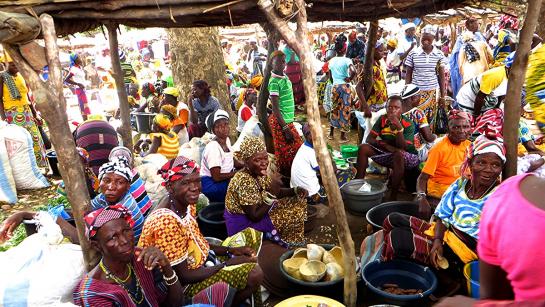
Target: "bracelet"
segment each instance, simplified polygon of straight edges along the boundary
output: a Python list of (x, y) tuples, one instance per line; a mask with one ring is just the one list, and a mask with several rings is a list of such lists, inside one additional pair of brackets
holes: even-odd
[(173, 273), (172, 276), (168, 277), (166, 277), (163, 273), (163, 277), (165, 281), (170, 281), (176, 278), (177, 276), (176, 272), (173, 269)]
[(165, 284), (168, 286), (172, 286), (175, 285), (178, 281), (178, 277), (175, 273), (174, 277), (175, 275), (174, 281), (170, 283), (169, 282), (165, 280)]
[(424, 192), (417, 192), (416, 195), (418, 197), (425, 197), (428, 195)]
[(281, 130), (286, 131), (290, 129), (290, 126), (287, 124), (281, 128), (283, 129)]

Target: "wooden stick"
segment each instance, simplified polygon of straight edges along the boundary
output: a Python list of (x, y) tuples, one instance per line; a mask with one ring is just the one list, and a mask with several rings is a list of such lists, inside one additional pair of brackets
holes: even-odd
[(504, 178), (516, 175), (517, 169), (518, 127), (521, 109), (520, 100), (522, 88), (525, 81), (526, 71), (528, 63), (528, 58), (531, 47), (532, 38), (536, 27), (542, 3), (542, 0), (529, 0), (528, 3), (526, 17), (520, 36), (515, 58), (509, 74), (509, 79), (505, 102), (505, 116), (503, 128), (505, 145), (507, 152), (507, 159), (504, 174)]
[(132, 131), (130, 123), (130, 113), (129, 104), (124, 82), (124, 74), (122, 70), (119, 56), (119, 52), (117, 34), (117, 24), (108, 23), (107, 25), (111, 60), (113, 72), (113, 77), (115, 81), (119, 102), (120, 114), (122, 125), (118, 129), (119, 134), (120, 133), (124, 146), (128, 148), (132, 151), (133, 147), (132, 135)]
[(378, 21), (371, 21), (370, 24), (368, 42), (366, 45), (365, 55), (364, 72), (364, 86), (366, 98), (367, 99), (371, 93), (372, 89), (373, 79), (373, 69), (375, 48), (377, 40), (378, 25)]
[[(268, 121), (267, 106), (269, 95), (268, 88), (268, 84), (270, 79), (271, 73), (271, 68), (268, 60), (265, 68), (262, 85), (259, 94), (257, 106), (257, 112), (259, 120), (261, 124), (262, 131), (264, 135), (265, 144), (269, 153), (274, 153), (274, 148), (271, 130)], [(277, 48), (276, 47), (280, 36), (274, 27), (268, 22), (262, 22), (261, 25), (267, 35), (267, 38), (269, 42), (268, 49), (268, 59), (271, 55)]]
[(233, 5), (246, 0), (236, 0), (232, 1), (215, 6), (211, 8), (207, 9), (202, 12), (204, 14), (220, 8), (227, 7), (231, 5)]
[[(287, 22), (278, 17), (270, 0), (260, 0), (258, 4), (271, 24), (277, 29), (286, 41), (300, 57), (307, 108), (307, 120), (310, 124), (315, 150), (324, 184), (328, 197), (329, 204), (335, 212), (338, 226), (337, 233), (343, 253), (345, 271), (344, 282), (344, 304), (350, 307), (356, 306), (357, 290), (356, 283), (355, 248), (348, 225), (344, 206), (329, 153), (321, 126), (316, 88), (315, 74), (313, 68), (313, 57), (307, 37), (308, 32), (307, 25), (307, 14), (304, 0), (296, 0), (299, 11), (297, 18), (297, 35), (289, 27)], [(303, 38), (302, 40), (297, 40), (297, 36)]]

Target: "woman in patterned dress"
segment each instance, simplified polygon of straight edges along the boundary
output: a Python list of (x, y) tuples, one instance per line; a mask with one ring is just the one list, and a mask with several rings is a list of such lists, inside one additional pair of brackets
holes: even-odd
[(161, 200), (156, 211), (152, 212), (147, 218), (138, 245), (142, 247), (154, 246), (160, 249), (168, 259), (184, 285), (184, 295), (192, 296), (217, 282), (225, 282), (236, 291), (233, 302), (233, 306), (238, 306), (253, 295), (254, 302), (260, 305), (260, 295), (256, 294), (263, 280), (263, 273), (257, 262), (257, 254), (261, 245), (262, 234), (252, 229), (247, 229), (225, 240), (222, 246), (210, 246), (202, 234), (196, 220), (196, 210), (195, 206), (201, 191), (201, 182), (199, 174), (199, 169), (195, 161), (180, 156), (167, 162), (159, 171), (164, 180), (163, 184), (168, 192), (168, 196)]
[(477, 259), (476, 248), (479, 235), (479, 224), (482, 210), (485, 202), (496, 189), (499, 184), (499, 178), (505, 162), (505, 149), (502, 142), (492, 137), (489, 132), (489, 136), (481, 136), (469, 147), (467, 157), (461, 168), (462, 177), (454, 182), (446, 191), (434, 213), (434, 223), (428, 223), (418, 218), (398, 213), (393, 213), (388, 216), (383, 223), (385, 244), (382, 254), (383, 259), (388, 260), (395, 258), (410, 258), (422, 263), (438, 268), (440, 264), (438, 260), (444, 256), (452, 263), (466, 263)]
[(280, 178), (272, 178), (267, 175), (268, 157), (265, 146), (262, 140), (256, 137), (246, 137), (240, 147), (240, 151), (235, 153), (237, 159), (245, 162), (245, 168), (235, 174), (229, 185), (225, 201), (226, 205), (225, 217), (228, 234), (233, 234), (248, 227), (264, 232), (266, 239), (285, 245), (285, 242), (292, 243), (304, 243), (304, 222), (306, 218), (307, 208), (306, 197), (308, 193), (304, 188), (281, 188)]
[(34, 153), (38, 167), (48, 167), (45, 155), (45, 147), (37, 125), (37, 120), (36, 113), (28, 99), (28, 89), (24, 80), (13, 61), (9, 61), (7, 70), (1, 74), (0, 81), (0, 118), (10, 124), (15, 124), (25, 128), (30, 134), (32, 138)]

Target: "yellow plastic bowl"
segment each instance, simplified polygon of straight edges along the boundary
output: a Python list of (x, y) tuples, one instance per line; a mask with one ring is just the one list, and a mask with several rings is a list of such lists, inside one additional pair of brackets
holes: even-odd
[(344, 270), (344, 265), (343, 252), (341, 247), (337, 246), (336, 246), (329, 251), (329, 252), (335, 259), (338, 265), (339, 264)]
[(302, 276), (303, 280), (310, 282), (316, 282), (322, 279), (324, 276), (326, 272), (326, 266), (323, 262), (314, 260), (305, 263), (300, 266), (299, 270)]
[(297, 248), (294, 252), (292, 256), (292, 258), (302, 258), (307, 259), (307, 249), (305, 248)]
[(302, 275), (301, 275), (299, 270), (302, 265), (308, 262), (307, 258), (302, 258), (298, 257), (296, 258), (292, 258), (284, 260), (282, 264), (285, 271), (291, 276), (295, 278), (300, 280), (302, 279)]

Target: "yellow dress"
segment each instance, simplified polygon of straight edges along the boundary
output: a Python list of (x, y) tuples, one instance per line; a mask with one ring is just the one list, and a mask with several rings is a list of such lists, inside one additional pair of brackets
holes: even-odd
[(168, 134), (162, 133), (151, 133), (150, 136), (151, 138), (158, 137), (161, 139), (161, 144), (157, 151), (157, 153), (164, 155), (168, 160), (173, 159), (178, 156), (179, 148), (179, 140), (177, 135), (173, 133), (169, 132)]

